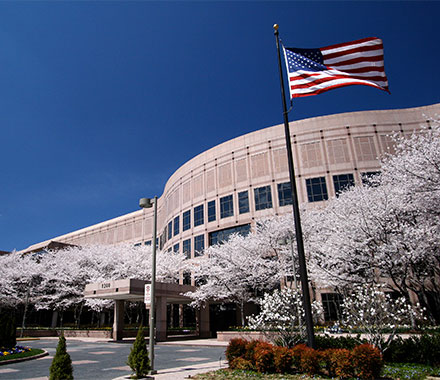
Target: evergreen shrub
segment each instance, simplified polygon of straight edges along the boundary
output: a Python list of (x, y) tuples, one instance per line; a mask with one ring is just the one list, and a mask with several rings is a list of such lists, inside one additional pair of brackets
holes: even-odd
[(320, 350), (331, 349), (346, 349), (351, 350), (355, 347), (362, 343), (366, 343), (366, 341), (360, 339), (360, 336), (354, 337), (346, 336), (348, 337), (342, 336), (334, 337), (327, 335), (315, 335), (315, 342), (316, 348)]
[(300, 362), (300, 368), (301, 372), (308, 374), (310, 377), (320, 372), (321, 353), (318, 351), (308, 347), (302, 352)]
[(301, 360), (301, 358), (303, 354), (308, 348), (305, 344), (299, 344), (297, 345), (291, 349), (293, 362), (294, 366), (299, 370), (300, 370)]
[(254, 355), (255, 362), (255, 366), (258, 372), (263, 373), (269, 373), (274, 372), (275, 368), (274, 359), (274, 349), (273, 351), (274, 346), (265, 342), (261, 342), (256, 345)]
[(328, 349), (324, 351), (323, 356), (329, 376), (333, 377), (346, 378), (350, 378), (354, 377), (354, 369), (352, 355), (350, 350), (344, 349)]
[(379, 349), (369, 344), (363, 344), (354, 348), (352, 351), (353, 364), (356, 372), (356, 376), (362, 379), (373, 379), (378, 378), (381, 372), (383, 365), (383, 359)]
[(227, 345), (226, 354), (226, 358), (231, 368), (235, 368), (233, 364), (234, 359), (245, 356), (246, 350), (246, 346), (248, 342), (249, 341), (239, 338), (235, 338), (230, 340), (228, 347)]
[(260, 343), (263, 342), (259, 340), (252, 340), (246, 343), (244, 358), (252, 362), (254, 362), (255, 350), (256, 346)]
[(401, 363), (413, 363), (424, 364), (434, 366), (440, 366), (440, 333), (435, 332), (433, 333), (425, 333), (420, 336), (414, 336), (404, 339), (400, 337), (392, 341), (383, 355), (386, 362)]
[(237, 357), (231, 362), (230, 367), (232, 369), (234, 369), (246, 371), (255, 371), (256, 369), (252, 362), (241, 357)]
[(291, 350), (286, 347), (280, 347), (276, 346), (273, 348), (274, 356), (274, 361), (275, 371), (278, 373), (288, 373), (292, 372), (293, 362), (293, 355)]
[(135, 373), (135, 378), (140, 378), (148, 375), (149, 370), (151, 369), (150, 362), (147, 349), (142, 324), (138, 330), (137, 336), (129, 355), (127, 363), (130, 367)]
[(10, 349), (16, 346), (16, 336), (15, 315), (12, 310), (3, 309), (0, 313), (0, 348), (6, 349)]
[(66, 340), (63, 334), (61, 334), (58, 343), (56, 351), (50, 367), (50, 371), (49, 380), (73, 380), (73, 371), (72, 362), (70, 356), (67, 352), (66, 345)]

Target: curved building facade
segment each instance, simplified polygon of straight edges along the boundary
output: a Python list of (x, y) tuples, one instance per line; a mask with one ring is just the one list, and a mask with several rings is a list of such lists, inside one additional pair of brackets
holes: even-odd
[[(158, 235), (161, 249), (183, 252), (189, 257), (196, 257), (208, 246), (226, 238), (229, 233), (238, 231), (245, 232), (251, 230), (254, 221), (264, 217), (292, 212), (287, 158), (283, 125), (276, 125), (238, 137), (207, 150), (187, 162), (171, 175), (158, 202)], [(440, 113), (440, 103), (431, 106), (394, 110), (355, 112), (318, 117), (291, 122), (290, 128), (299, 200), (311, 206), (321, 205), (346, 186), (360, 185), (365, 177), (379, 170), (379, 158), (385, 153), (393, 153), (393, 144), (390, 135), (396, 132), (406, 136), (430, 122), (429, 118)], [(143, 209), (51, 239), (58, 242), (77, 245), (94, 244), (115, 244), (126, 242), (151, 245), (153, 220), (152, 209)], [(30, 247), (21, 252), (32, 251), (49, 243), (45, 241)]]

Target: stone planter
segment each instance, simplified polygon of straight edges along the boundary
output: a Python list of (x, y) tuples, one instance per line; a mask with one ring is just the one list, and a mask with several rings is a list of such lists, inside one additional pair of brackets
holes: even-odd
[(228, 342), (232, 339), (237, 338), (248, 340), (260, 340), (270, 342), (277, 337), (278, 333), (274, 332), (270, 332), (248, 331), (217, 331), (217, 340), (219, 341)]
[[(112, 335), (112, 330), (76, 330), (64, 329), (66, 330), (58, 329), (25, 329), (23, 332), (23, 336), (30, 337), (55, 337), (60, 336), (63, 330), (65, 337), (86, 337), (107, 339), (111, 339)], [(16, 336), (19, 337), (22, 331), (17, 329)]]

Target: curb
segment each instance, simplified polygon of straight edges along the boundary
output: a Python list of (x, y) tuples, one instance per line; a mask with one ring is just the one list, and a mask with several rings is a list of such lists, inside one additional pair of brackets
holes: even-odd
[(30, 356), (21, 358), (6, 360), (0, 361), (0, 366), (3, 365), (21, 362), (31, 360), (36, 359), (49, 355), (49, 353), (48, 352), (44, 350), (44, 352), (33, 356)]

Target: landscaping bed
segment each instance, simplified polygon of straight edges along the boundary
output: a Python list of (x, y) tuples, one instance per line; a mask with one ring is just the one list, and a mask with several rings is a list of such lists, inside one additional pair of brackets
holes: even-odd
[(0, 365), (27, 360), (44, 356), (48, 354), (45, 350), (41, 349), (34, 349), (27, 347), (17, 346), (12, 349), (4, 350), (0, 352)]

